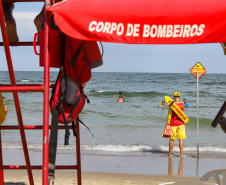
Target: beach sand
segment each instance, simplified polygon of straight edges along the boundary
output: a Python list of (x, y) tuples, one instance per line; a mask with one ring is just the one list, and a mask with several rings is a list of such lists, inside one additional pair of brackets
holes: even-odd
[[(87, 185), (148, 185), (146, 184), (155, 185), (168, 182), (191, 181), (198, 181), (207, 172), (218, 169), (224, 169), (226, 166), (226, 160), (217, 158), (202, 158), (198, 160), (194, 157), (185, 157), (183, 160), (175, 154), (172, 158), (168, 158), (165, 154), (161, 156), (139, 155), (105, 155), (92, 155), (82, 154), (82, 185)], [(28, 178), (26, 170), (4, 170), (5, 185), (29, 185)], [(55, 185), (77, 185), (77, 179), (76, 170), (67, 170), (61, 171), (57, 170), (56, 173)], [(71, 164), (68, 162), (74, 162), (75, 160), (74, 156), (63, 154), (58, 154), (58, 164)], [(33, 170), (34, 181), (36, 185), (42, 184), (42, 170)], [(36, 151), (31, 157), (32, 158), (37, 155)], [(7, 161), (10, 165), (13, 160)], [(38, 161), (36, 161), (36, 165)]]
[[(190, 181), (197, 181), (200, 179), (198, 178), (189, 177), (171, 176), (158, 176), (146, 175), (124, 174), (110, 173), (90, 172), (83, 172), (82, 175), (82, 184), (87, 185), (132, 185), (130, 184), (137, 185), (146, 185), (148, 184), (153, 185), (157, 185), (166, 182)], [(27, 185), (29, 184), (27, 175), (26, 171), (22, 170), (23, 171), (11, 171), (7, 170), (4, 174), (5, 178), (5, 185), (22, 185), (26, 184)], [(57, 171), (56, 174), (55, 185), (76, 185), (77, 183), (77, 179), (76, 172), (74, 171)], [(42, 184), (42, 180), (41, 171), (33, 171), (33, 173), (35, 185), (38, 184), (38, 185)]]

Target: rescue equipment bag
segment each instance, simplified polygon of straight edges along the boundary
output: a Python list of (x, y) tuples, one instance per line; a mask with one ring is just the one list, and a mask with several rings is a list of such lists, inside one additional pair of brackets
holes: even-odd
[(52, 114), (51, 127), (50, 139), (49, 144), (49, 185), (52, 181), (52, 185), (54, 182), (55, 164), (56, 156), (58, 128), (58, 123), (65, 124), (65, 140), (64, 144), (67, 145), (69, 144), (69, 136), (70, 134), (68, 126), (69, 123), (72, 123), (72, 129), (75, 137), (76, 136), (75, 129), (75, 121), (80, 122), (91, 132), (87, 126), (79, 119), (79, 114), (82, 110), (85, 104), (86, 98), (88, 103), (89, 102), (83, 91), (82, 85), (90, 80), (91, 76), (91, 67), (84, 59), (83, 48), (82, 41), (67, 36), (62, 33), (60, 34), (61, 46), (61, 56), (60, 54), (61, 62), (61, 66), (54, 88), (52, 89), (52, 93), (50, 101), (50, 109)]

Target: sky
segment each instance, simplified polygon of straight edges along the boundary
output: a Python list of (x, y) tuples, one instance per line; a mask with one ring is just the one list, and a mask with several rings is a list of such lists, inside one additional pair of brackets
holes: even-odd
[[(140, 45), (109, 43), (104, 42), (103, 45), (104, 46), (103, 65), (92, 70), (95, 72), (130, 72), (161, 73), (190, 73), (189, 70), (199, 61), (206, 69), (208, 73), (226, 73), (226, 57), (220, 44), (221, 43), (205, 44), (194, 44), (172, 45)], [(37, 2), (33, 2), (31, 3), (15, 3), (14, 13), (13, 14), (16, 21), (18, 34), (20, 41), (33, 41), (34, 35), (37, 31), (33, 21), (35, 17), (42, 9), (43, 3)], [(34, 54), (34, 49), (30, 45), (25, 47), (10, 47), (15, 72), (16, 71), (43, 71), (43, 67), (39, 67), (39, 56)], [(8, 70), (3, 47), (0, 49), (0, 70), (4, 72)], [(58, 71), (58, 69), (51, 68), (51, 71)], [(2, 38), (0, 35), (0, 39), (2, 42)]]

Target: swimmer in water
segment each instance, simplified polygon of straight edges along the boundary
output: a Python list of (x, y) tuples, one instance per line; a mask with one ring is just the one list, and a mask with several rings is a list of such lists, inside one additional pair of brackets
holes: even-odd
[(162, 101), (162, 104), (159, 104), (158, 107), (166, 107), (165, 101)]
[(124, 102), (124, 96), (123, 96), (121, 91), (119, 91), (119, 94), (117, 98), (117, 102)]

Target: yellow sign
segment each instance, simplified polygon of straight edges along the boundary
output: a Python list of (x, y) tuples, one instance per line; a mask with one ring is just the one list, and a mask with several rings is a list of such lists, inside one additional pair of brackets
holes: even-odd
[(199, 62), (193, 66), (190, 70), (190, 71), (196, 78), (199, 77), (200, 78), (207, 72), (203, 65)]

